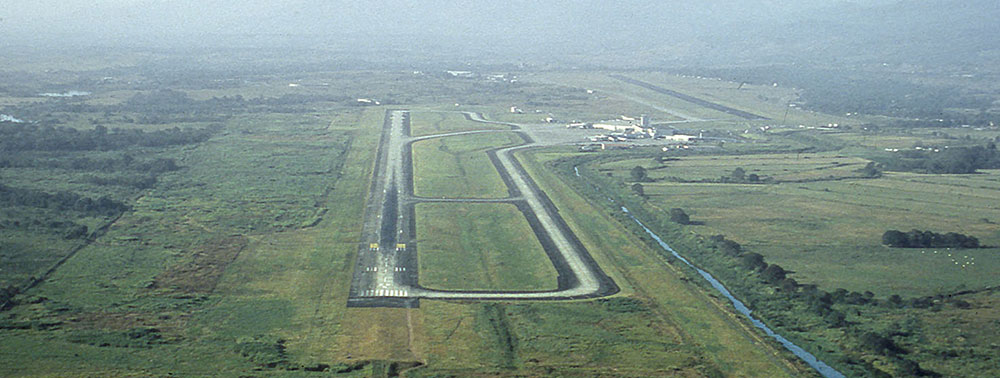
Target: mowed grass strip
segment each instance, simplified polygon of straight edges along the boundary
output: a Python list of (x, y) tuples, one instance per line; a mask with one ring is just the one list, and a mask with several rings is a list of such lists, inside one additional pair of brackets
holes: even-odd
[[(799, 281), (818, 284), (825, 290), (843, 288), (860, 292), (871, 291), (880, 296), (896, 294), (904, 296), (928, 295), (961, 287), (976, 288), (997, 284), (1000, 266), (996, 248), (967, 250), (925, 249), (890, 249), (881, 245), (881, 235), (888, 229), (907, 231), (915, 229), (968, 234), (979, 238), (983, 245), (1000, 246), (1000, 207), (994, 199), (1000, 197), (1000, 185), (995, 180), (1000, 177), (996, 170), (974, 175), (931, 175), (890, 172), (880, 179), (858, 179), (769, 185), (644, 183), (650, 206), (664, 211), (677, 207), (685, 209), (693, 220), (705, 224), (689, 226), (692, 231), (705, 236), (722, 234), (765, 256), (767, 260), (795, 273), (792, 277)], [(688, 166), (688, 175), (700, 174), (700, 167)], [(628, 175), (627, 167), (620, 167), (616, 175)], [(740, 160), (729, 160), (732, 169), (742, 164)], [(682, 164), (666, 170), (680, 170)]]
[(423, 287), (445, 290), (550, 290), (557, 287), (557, 273), (523, 215), (515, 206), (508, 204), (468, 204), (419, 204), (416, 209), (420, 283)]
[(455, 136), (420, 141), (413, 144), (414, 188), (416, 196), (455, 198), (501, 198), (507, 196), (508, 190), (486, 152), (494, 148), (524, 143), (515, 133), (484, 133), (478, 134)]
[[(560, 210), (562, 216), (601, 266), (623, 289), (621, 295), (639, 299), (650, 307), (650, 312), (634, 314), (653, 317), (656, 330), (644, 329), (640, 320), (635, 318), (619, 324), (623, 329), (644, 333), (628, 336), (637, 339), (651, 336), (648, 332), (658, 332), (660, 341), (669, 340), (670, 348), (635, 340), (607, 349), (595, 348), (599, 342), (582, 345), (569, 338), (558, 342), (569, 344), (542, 347), (536, 351), (546, 359), (554, 358), (552, 350), (565, 352), (567, 361), (583, 353), (595, 353), (605, 366), (619, 369), (615, 374), (648, 376), (667, 374), (662, 371), (650, 371), (671, 366), (672, 374), (682, 375), (689, 369), (705, 372), (716, 369), (732, 376), (758, 376), (777, 377), (794, 375), (790, 371), (805, 372), (801, 366), (788, 363), (793, 357), (782, 350), (764, 346), (762, 337), (738, 315), (728, 310), (728, 305), (710, 296), (691, 283), (675, 268), (666, 263), (660, 253), (646, 245), (609, 215), (607, 210), (589, 202), (543, 166), (544, 162), (566, 155), (543, 153), (523, 153), (518, 155), (527, 170)], [(566, 327), (584, 327), (579, 323), (565, 322)], [(596, 333), (586, 337), (600, 340)], [(539, 331), (520, 331), (530, 335)], [(585, 333), (574, 329), (574, 334)]]
[(470, 121), (463, 113), (457, 112), (411, 112), (410, 121), (410, 132), (412, 136), (422, 136), (474, 130), (508, 130), (511, 128), (503, 125)]

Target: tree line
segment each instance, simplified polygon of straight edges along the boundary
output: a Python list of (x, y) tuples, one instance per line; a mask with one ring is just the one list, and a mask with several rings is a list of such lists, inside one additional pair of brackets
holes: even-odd
[(0, 207), (17, 206), (23, 206), (50, 209), (61, 211), (79, 211), (90, 215), (107, 216), (115, 216), (130, 209), (128, 205), (105, 196), (95, 199), (78, 195), (72, 192), (62, 191), (52, 193), (36, 190), (10, 187), (0, 183)]
[(941, 174), (967, 174), (974, 173), (979, 169), (995, 169), (1000, 168), (1000, 154), (997, 150), (995, 142), (989, 142), (985, 146), (957, 147), (942, 149), (937, 152), (926, 150), (908, 150), (902, 151), (884, 162), (888, 170)]
[(914, 229), (906, 233), (896, 230), (889, 230), (884, 233), (882, 237), (882, 243), (893, 248), (980, 248), (980, 241), (975, 237), (953, 232), (942, 234), (929, 231), (922, 231)]
[(118, 150), (136, 146), (145, 147), (162, 147), (203, 142), (211, 137), (221, 127), (183, 129), (177, 128), (147, 132), (135, 129), (118, 129), (110, 130), (104, 126), (99, 125), (90, 130), (82, 130), (66, 127), (57, 127), (28, 124), (16, 124), (0, 123), (0, 156), (23, 151), (65, 151)]
[(108, 158), (93, 158), (83, 157), (60, 159), (41, 159), (33, 157), (27, 157), (22, 154), (0, 156), (0, 168), (50, 168), (71, 170), (104, 172), (131, 171), (154, 174), (164, 173), (181, 169), (174, 158), (159, 158), (147, 160), (138, 160), (132, 155), (124, 152), (121, 156)]

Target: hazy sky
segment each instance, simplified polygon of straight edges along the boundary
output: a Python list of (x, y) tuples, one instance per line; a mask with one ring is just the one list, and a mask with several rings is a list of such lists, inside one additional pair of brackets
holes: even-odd
[[(557, 38), (602, 38), (606, 36), (640, 36), (646, 33), (682, 33), (703, 31), (714, 26), (796, 16), (809, 10), (846, 2), (831, 0), (707, 0), (703, 1), (567, 0), (468, 0), (464, 1), (418, 0), (345, 1), (341, 0), (298, 0), (278, 1), (244, 0), (4, 0), (0, 2), (0, 43), (14, 43), (25, 38), (57, 36), (113, 41), (132, 38), (156, 38), (216, 34), (262, 34), (376, 35), (469, 36), (484, 38), (523, 38), (540, 37), (539, 33)], [(856, 0), (863, 4), (886, 3), (893, 0)]]

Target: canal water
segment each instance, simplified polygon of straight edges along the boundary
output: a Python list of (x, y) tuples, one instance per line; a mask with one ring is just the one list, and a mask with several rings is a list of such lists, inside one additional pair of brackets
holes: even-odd
[[(636, 223), (665, 250), (684, 263), (694, 269), (714, 288), (731, 302), (738, 312), (747, 317), (754, 326), (762, 330), (769, 336), (781, 343), (785, 348), (801, 359), (823, 376), (827, 378), (842, 378), (846, 376), (820, 360), (810, 353), (774, 331), (752, 315), (752, 311), (742, 302), (733, 296), (724, 285), (708, 272), (697, 267), (672, 248), (655, 233), (647, 227), (625, 207), (621, 206), (621, 210)], [(579, 170), (574, 166), (574, 171), (579, 178)], [(596, 185), (591, 184), (595, 189), (600, 190)], [(609, 196), (609, 200), (614, 201)]]

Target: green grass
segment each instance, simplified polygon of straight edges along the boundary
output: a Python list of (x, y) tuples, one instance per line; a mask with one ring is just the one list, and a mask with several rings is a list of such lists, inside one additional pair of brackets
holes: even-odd
[[(19, 306), (9, 312), (16, 321), (47, 321), (59, 324), (54, 330), (22, 330), (3, 333), (0, 359), (6, 373), (67, 375), (176, 373), (183, 375), (242, 375), (254, 370), (258, 363), (238, 353), (238, 340), (262, 336), (268, 340), (284, 339), (288, 362), (294, 365), (334, 364), (342, 358), (342, 351), (329, 345), (338, 336), (360, 230), (361, 203), (355, 200), (366, 192), (377, 135), (352, 140), (355, 130), (376, 129), (382, 124), (382, 109), (372, 109), (361, 114), (307, 122), (293, 122), (291, 117), (262, 115), (232, 120), (222, 135), (199, 146), (176, 152), (186, 169), (164, 176), (159, 185), (134, 203), (134, 210), (124, 216), (98, 241), (80, 252), (30, 295), (36, 303)], [(214, 289), (191, 293), (150, 286), (165, 272), (178, 272), (212, 253), (220, 238), (243, 238), (249, 241), (232, 262), (221, 260)], [(118, 325), (138, 324), (158, 328), (169, 342), (138, 348), (88, 345), (87, 340), (118, 340)]]
[(417, 209), (417, 231), (420, 271), (420, 284), (425, 287), (446, 290), (547, 290), (556, 288), (556, 272), (521, 212), (512, 205), (504, 204), (418, 204)]
[(415, 111), (411, 113), (411, 119), (410, 134), (414, 136), (421, 136), (456, 132), (474, 130), (509, 130), (510, 127), (502, 125), (476, 122), (466, 119), (464, 114), (457, 112), (447, 112), (443, 111), (439, 112), (429, 111)]
[(419, 141), (413, 144), (414, 188), (416, 196), (462, 198), (499, 198), (508, 196), (508, 191), (495, 167), (490, 160), (486, 152), (491, 149), (524, 143), (515, 133), (486, 133), (480, 134), (456, 136)]
[[(622, 287), (622, 294), (639, 299), (649, 307), (657, 328), (654, 332), (664, 332), (681, 340), (675, 349), (668, 348), (658, 353), (621, 356), (622, 360), (650, 358), (688, 359), (687, 366), (702, 368), (703, 374), (714, 369), (736, 375), (786, 376), (792, 374), (789, 369), (805, 372), (809, 369), (786, 363), (793, 358), (776, 346), (761, 348), (766, 343), (755, 331), (723, 303), (691, 284), (677, 268), (666, 263), (663, 257), (616, 221), (601, 204), (592, 204), (542, 165), (546, 162), (568, 155), (563, 152), (518, 154), (526, 169), (557, 206), (564, 218), (603, 269)], [(650, 367), (657, 364), (649, 361)]]
[[(802, 282), (815, 283), (828, 290), (840, 287), (861, 292), (868, 290), (882, 296), (897, 294), (905, 296), (926, 295), (963, 286), (972, 288), (995, 284), (1000, 265), (993, 256), (1000, 250), (993, 248), (959, 251), (904, 249), (887, 249), (881, 245), (881, 234), (888, 229), (910, 230), (915, 229), (965, 233), (979, 238), (984, 245), (1000, 246), (1000, 227), (993, 222), (1000, 217), (1000, 209), (995, 200), (1000, 194), (997, 171), (973, 175), (930, 175), (890, 173), (879, 179), (856, 179), (768, 185), (645, 183), (644, 188), (649, 198), (648, 206), (661, 211), (676, 207), (684, 208), (694, 220), (704, 224), (689, 227), (691, 231), (705, 236), (722, 234), (765, 256), (768, 260), (796, 273), (791, 276)], [(820, 177), (852, 174), (852, 168), (863, 166), (861, 159), (828, 156), (794, 159), (794, 155), (778, 156), (773, 164), (766, 164), (772, 155), (694, 157), (666, 163), (666, 168), (651, 171), (653, 177), (677, 176), (692, 179), (717, 176), (738, 167), (783, 179)], [(623, 161), (607, 164), (616, 177), (627, 178), (630, 167), (646, 161)], [(834, 161), (848, 166), (836, 168)], [(976, 265), (967, 265), (973, 257)]]
[(17, 287), (26, 284), (32, 276), (38, 276), (47, 270), (63, 257), (74, 247), (83, 242), (76, 240), (66, 240), (63, 236), (45, 232), (18, 230), (0, 230), (0, 245), (2, 245), (2, 270), (0, 270), (0, 287), (13, 286)]
[[(4, 182), (15, 186), (65, 190), (131, 201), (135, 208), (40, 287), (24, 296), (28, 301), (5, 314), (0, 340), (0, 376), (216, 375), (306, 376), (309, 372), (262, 368), (258, 362), (275, 356), (296, 365), (354, 363), (360, 360), (424, 361), (429, 366), (411, 371), (414, 375), (640, 376), (683, 375), (787, 376), (812, 375), (731, 312), (729, 305), (688, 281), (684, 268), (675, 266), (609, 214), (617, 210), (585, 199), (544, 164), (575, 153), (568, 148), (516, 154), (599, 264), (623, 289), (611, 300), (523, 303), (477, 303), (422, 300), (420, 309), (347, 309), (345, 305), (360, 234), (361, 213), (385, 108), (345, 108), (334, 100), (304, 105), (318, 110), (295, 114), (253, 113), (232, 118), (218, 136), (206, 144), (156, 152), (177, 159), (186, 169), (163, 176), (155, 190), (132, 192), (88, 184), (77, 171), (4, 169)], [(1000, 171), (977, 175), (953, 176), (890, 174), (881, 179), (808, 182), (765, 186), (645, 184), (652, 208), (684, 207), (700, 225), (684, 229), (706, 235), (722, 233), (792, 271), (799, 282), (904, 295), (988, 284), (997, 274), (996, 249), (962, 252), (961, 262), (975, 257), (975, 269), (957, 270), (945, 251), (889, 250), (877, 245), (884, 228), (968, 232), (990, 245), (1000, 245), (997, 204)], [(426, 75), (358, 73), (297, 73), (304, 82), (329, 82), (348, 97), (394, 96), (395, 103), (414, 104), (414, 109), (467, 109), (483, 112), (500, 121), (538, 122), (549, 113), (562, 120), (595, 120), (646, 113), (660, 121), (677, 119), (653, 106), (669, 107), (710, 118), (720, 115), (634, 88), (600, 74), (538, 74), (539, 79), (557, 78), (577, 89), (537, 84), (531, 79), (484, 94), (475, 83)], [(422, 204), (417, 209), (422, 284), (435, 288), (462, 289), (542, 290), (555, 288), (555, 272), (520, 212), (505, 204)], [(946, 375), (976, 375), (993, 367), (983, 363), (957, 363), (947, 355), (990, 356), (997, 295), (972, 295), (972, 309), (886, 310), (872, 326), (912, 315), (922, 320), (927, 338), (906, 344), (926, 367)], [(507, 192), (483, 150), (521, 142), (509, 132), (430, 140), (414, 145), (419, 190), (431, 196), (503, 196)], [(848, 177), (865, 159), (813, 153), (807, 160), (778, 155), (685, 158), (650, 172), (653, 177), (716, 178), (741, 165), (749, 172), (792, 181)], [(684, 81), (637, 72), (636, 77), (703, 98), (772, 117), (782, 112), (784, 88), (749, 87), (736, 94), (725, 83)], [(213, 290), (191, 293), (153, 285), (164, 272), (181, 272), (232, 238), (246, 242), (233, 261), (225, 262)], [(239, 95), (249, 98), (328, 93), (328, 88), (287, 86), (300, 78), (275, 74), (254, 87), (190, 90), (194, 99)], [(507, 127), (470, 122), (456, 112), (413, 111), (414, 132), (426, 134)], [(71, 244), (54, 234), (28, 236), (3, 230), (0, 236), (22, 250), (41, 243), (56, 253)], [(854, 145), (883, 147), (881, 143), (848, 133), (809, 133)], [(768, 134), (759, 138), (770, 147), (808, 147), (808, 141)], [(90, 128), (101, 114), (58, 114), (71, 127)], [(130, 329), (158, 328), (164, 343), (127, 339)], [(201, 127), (200, 123), (141, 125), (124, 123), (115, 116), (100, 121), (110, 127)], [(132, 95), (131, 91), (95, 93), (89, 103), (113, 104)], [(656, 166), (648, 159), (609, 164), (614, 176), (624, 179), (633, 165)], [(916, 140), (949, 141), (922, 135), (884, 137), (904, 147)], [(749, 125), (725, 119), (704, 127), (741, 130)], [(791, 113), (788, 122), (813, 122), (826, 116)], [(388, 363), (378, 362), (353, 372), (369, 376)], [(726, 150), (752, 150), (760, 144), (726, 144)], [(835, 347), (839, 331), (823, 329), (822, 335)], [(509, 105), (518, 105), (531, 114), (506, 114)], [(425, 90), (418, 95), (400, 94), (418, 86)], [(78, 219), (91, 227), (101, 219)], [(241, 356), (249, 349), (265, 357)]]
[(840, 179), (862, 176), (859, 172), (869, 161), (861, 158), (844, 156), (836, 153), (825, 153), (821, 154), (768, 154), (733, 156), (701, 156), (683, 157), (678, 160), (657, 163), (649, 159), (629, 159), (612, 162), (603, 165), (603, 169), (609, 169), (624, 179), (631, 179), (629, 171), (636, 166), (642, 166), (647, 169), (648, 177), (654, 180), (671, 180), (675, 178), (683, 181), (717, 180), (722, 176), (730, 176), (735, 168), (743, 168), (746, 175), (757, 174), (762, 180), (769, 177), (777, 181), (786, 182)]

